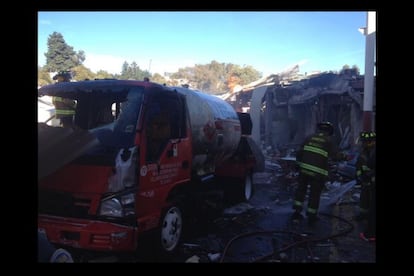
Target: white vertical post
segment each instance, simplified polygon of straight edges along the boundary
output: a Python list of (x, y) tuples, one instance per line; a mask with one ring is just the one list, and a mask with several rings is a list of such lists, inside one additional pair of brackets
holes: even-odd
[(367, 11), (367, 25), (365, 29), (366, 44), (365, 51), (365, 66), (364, 87), (363, 116), (363, 131), (369, 131), (373, 129), (372, 122), (373, 101), (374, 81), (375, 56), (376, 38), (376, 11)]

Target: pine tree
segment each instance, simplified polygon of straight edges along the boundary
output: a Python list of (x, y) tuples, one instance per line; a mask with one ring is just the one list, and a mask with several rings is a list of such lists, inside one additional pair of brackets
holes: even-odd
[(82, 64), (85, 59), (85, 55), (84, 51), (79, 51), (77, 54), (73, 49), (73, 47), (68, 45), (65, 41), (62, 34), (57, 32), (53, 32), (49, 37), (47, 42), (48, 46), (48, 50), (45, 54), (46, 58), (46, 65), (43, 67), (49, 72), (54, 72), (68, 70), (72, 68)]

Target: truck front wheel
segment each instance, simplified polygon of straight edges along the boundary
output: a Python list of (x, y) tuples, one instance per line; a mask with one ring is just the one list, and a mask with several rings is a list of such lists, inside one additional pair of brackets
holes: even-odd
[(176, 206), (171, 206), (164, 214), (161, 222), (160, 235), (161, 248), (163, 252), (169, 253), (174, 251), (177, 247), (180, 241), (182, 232), (183, 224), (182, 214), (180, 209)]

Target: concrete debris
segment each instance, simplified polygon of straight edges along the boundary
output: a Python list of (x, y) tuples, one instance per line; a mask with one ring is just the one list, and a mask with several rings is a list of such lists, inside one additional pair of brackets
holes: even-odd
[(336, 204), (340, 198), (352, 188), (356, 184), (356, 180), (352, 180), (342, 185), (338, 188), (333, 191), (335, 192), (330, 199), (327, 204), (329, 205), (334, 204)]
[(265, 168), (266, 170), (275, 172), (282, 173), (283, 171), (282, 172), (282, 168), (279, 164), (266, 160), (265, 161)]
[(263, 173), (259, 172), (261, 173), (257, 173), (253, 174), (253, 179), (254, 183), (267, 184), (274, 184), (275, 182), (275, 174), (271, 172), (267, 172)]
[(238, 204), (224, 210), (223, 213), (224, 216), (233, 216), (242, 214), (246, 212), (251, 209), (255, 209), (254, 208), (251, 204), (245, 202), (241, 202), (243, 203)]
[(218, 262), (220, 260), (221, 254), (222, 253), (208, 253), (207, 255), (210, 261), (213, 262)]
[(200, 261), (200, 257), (196, 255), (195, 255), (191, 257), (186, 260), (185, 263), (199, 263)]
[(341, 186), (341, 182), (337, 181), (332, 181), (334, 182), (328, 181), (325, 184), (325, 186), (327, 190), (331, 190), (339, 188)]
[(353, 200), (357, 202), (361, 201), (360, 200), (360, 193), (356, 193), (352, 194), (352, 198), (351, 196), (352, 200)]

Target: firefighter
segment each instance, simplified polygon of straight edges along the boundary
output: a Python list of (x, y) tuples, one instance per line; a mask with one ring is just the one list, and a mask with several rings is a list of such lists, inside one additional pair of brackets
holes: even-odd
[(375, 190), (375, 166), (376, 152), (375, 148), (376, 138), (376, 133), (371, 131), (366, 132), (361, 132), (359, 137), (362, 147), (362, 149), (357, 161), (356, 166), (356, 177), (357, 183), (361, 188), (359, 208), (359, 213), (356, 217), (356, 220), (363, 220), (368, 219), (368, 214), (372, 199), (374, 195), (372, 190)]
[[(56, 119), (60, 119), (60, 124), (64, 127), (73, 127), (73, 121), (75, 113), (76, 106), (76, 102), (70, 99), (54, 96), (52, 99), (53, 105), (54, 103), (55, 109)], [(72, 77), (70, 71), (61, 71), (52, 78), (59, 83), (60, 82), (70, 82)]]
[(360, 137), (362, 145), (362, 151), (357, 161), (356, 167), (357, 171), (356, 172), (357, 182), (361, 185), (360, 204), (360, 211), (357, 220), (368, 220), (364, 232), (360, 233), (361, 238), (366, 241), (375, 241), (376, 235), (376, 183), (375, 179), (376, 167), (376, 133), (371, 131), (367, 132), (361, 132)]
[(317, 215), (319, 206), (321, 192), (322, 192), (324, 185), (328, 178), (329, 168), (328, 160), (339, 160), (345, 157), (337, 151), (337, 147), (332, 140), (334, 129), (330, 122), (322, 122), (317, 124), (317, 129), (316, 133), (306, 138), (297, 154), (297, 160), (299, 167), (299, 171), (298, 186), (296, 191), (293, 205), (294, 213), (291, 218), (295, 220), (302, 218), (301, 211), (303, 210), (306, 193), (309, 185), (310, 185), (310, 192), (306, 214), (308, 218), (308, 222), (311, 226), (319, 219)]

